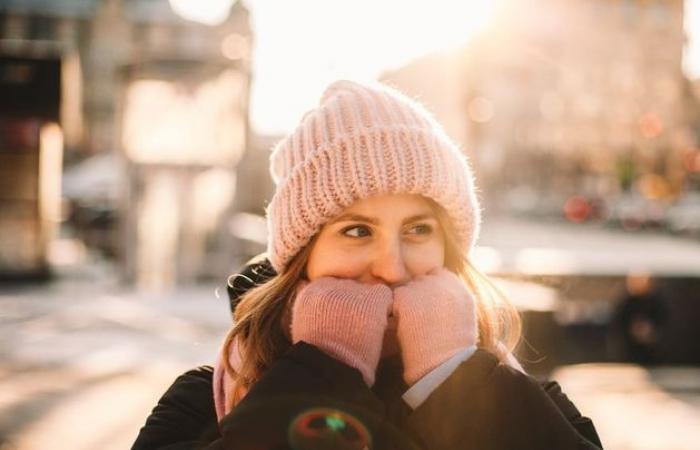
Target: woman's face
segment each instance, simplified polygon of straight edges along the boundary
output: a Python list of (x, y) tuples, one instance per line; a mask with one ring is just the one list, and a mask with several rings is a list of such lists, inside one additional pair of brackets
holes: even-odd
[[(394, 288), (435, 269), (443, 267), (445, 263), (445, 243), (444, 234), (430, 203), (423, 196), (406, 194), (373, 197), (357, 201), (323, 226), (315, 240), (306, 265), (306, 274), (310, 281), (326, 276), (352, 279), (367, 284), (382, 283)], [(399, 352), (395, 318), (390, 315), (383, 340), (382, 357), (394, 355)]]
[(419, 195), (407, 194), (396, 194), (373, 197), (357, 201), (323, 226), (313, 246), (305, 270), (310, 281), (327, 276), (353, 279), (363, 283), (383, 283), (393, 288), (443, 266), (445, 261), (445, 239), (437, 218), (428, 200)]

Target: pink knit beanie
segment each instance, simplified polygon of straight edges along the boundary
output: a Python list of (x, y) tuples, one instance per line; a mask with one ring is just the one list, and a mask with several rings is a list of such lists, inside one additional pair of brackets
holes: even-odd
[(445, 209), (452, 221), (463, 250), (467, 256), (475, 244), (479, 232), (480, 212), (471, 169), (466, 158), (425, 108), (394, 89), (380, 84), (367, 85), (349, 81), (336, 81), (325, 90), (318, 107), (306, 113), (298, 127), (275, 147), (271, 156), (271, 173), (277, 189), (267, 209), (268, 239), (268, 256), (274, 268), (280, 273), (298, 251), (303, 248), (325, 223), (357, 200), (379, 195), (407, 193), (423, 195), (434, 200)]

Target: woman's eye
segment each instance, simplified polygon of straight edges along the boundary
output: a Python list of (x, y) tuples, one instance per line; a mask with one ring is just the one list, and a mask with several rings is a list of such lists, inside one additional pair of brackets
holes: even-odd
[(433, 227), (431, 225), (427, 224), (419, 224), (410, 228), (409, 232), (412, 234), (422, 235), (429, 234), (433, 231)]
[(357, 238), (369, 236), (371, 234), (368, 228), (364, 226), (352, 226), (347, 228), (343, 229), (341, 233), (346, 236)]

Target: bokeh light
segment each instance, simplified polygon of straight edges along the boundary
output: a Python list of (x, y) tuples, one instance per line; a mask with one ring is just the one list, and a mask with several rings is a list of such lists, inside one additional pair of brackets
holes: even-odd
[(639, 127), (641, 135), (646, 138), (649, 139), (659, 136), (663, 130), (663, 124), (657, 115), (652, 113), (648, 113), (641, 117), (639, 121)]
[(585, 221), (591, 215), (591, 206), (587, 200), (580, 196), (572, 196), (564, 203), (564, 212), (565, 216), (569, 221), (577, 223)]
[(221, 47), (222, 54), (227, 58), (233, 60), (238, 60), (246, 57), (249, 51), (249, 39), (239, 34), (234, 34), (227, 35), (222, 42)]

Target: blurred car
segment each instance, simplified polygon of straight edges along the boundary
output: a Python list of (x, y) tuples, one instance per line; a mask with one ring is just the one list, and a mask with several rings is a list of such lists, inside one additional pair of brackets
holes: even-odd
[(602, 197), (592, 196), (575, 195), (568, 198), (563, 205), (563, 216), (570, 222), (577, 223), (606, 221), (609, 216), (609, 210), (606, 202)]
[(700, 193), (690, 193), (680, 198), (677, 202), (670, 206), (666, 214), (667, 226), (670, 231), (677, 234), (700, 236)]
[(118, 196), (120, 179), (118, 171), (119, 165), (116, 157), (111, 152), (92, 156), (66, 169), (62, 179), (62, 195), (68, 207), (69, 212), (66, 223), (74, 229), (77, 238), (81, 239), (88, 247), (98, 250), (103, 254), (111, 257), (117, 255), (121, 244), (119, 232)]
[(667, 203), (662, 200), (652, 200), (644, 197), (638, 194), (630, 193), (625, 193), (612, 202), (608, 223), (616, 226), (620, 226), (626, 230), (651, 229), (663, 229), (666, 225), (666, 215), (668, 207)]

